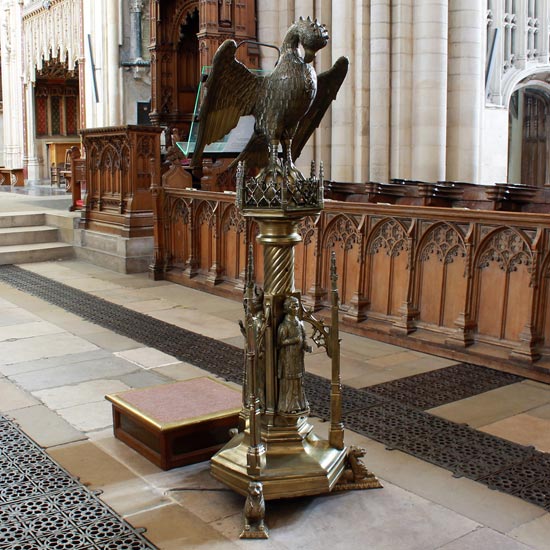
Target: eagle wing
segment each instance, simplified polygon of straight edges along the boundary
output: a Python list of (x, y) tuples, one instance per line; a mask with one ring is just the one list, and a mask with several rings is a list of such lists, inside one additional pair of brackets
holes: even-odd
[(330, 69), (318, 75), (317, 80), (317, 92), (314, 100), (305, 116), (300, 121), (292, 143), (292, 158), (295, 160), (299, 157), (304, 147), (316, 128), (318, 127), (325, 113), (335, 98), (347, 74), (349, 63), (348, 59), (342, 55), (334, 64)]
[(219, 48), (213, 58), (211, 71), (205, 83), (206, 94), (199, 112), (199, 125), (196, 145), (191, 165), (195, 167), (200, 166), (204, 149), (209, 144), (222, 138), (237, 125), (241, 116), (253, 114), (253, 110), (256, 102), (263, 78), (254, 74), (243, 64), (237, 60), (235, 56), (237, 45), (234, 40), (226, 40)]

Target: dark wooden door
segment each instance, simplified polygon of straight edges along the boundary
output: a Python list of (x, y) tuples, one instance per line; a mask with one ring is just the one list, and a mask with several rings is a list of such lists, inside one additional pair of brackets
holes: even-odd
[(526, 90), (523, 95), (524, 107), (524, 114), (523, 129), (521, 181), (523, 184), (541, 187), (550, 184), (548, 165), (550, 157), (550, 137), (548, 133), (550, 126), (548, 118), (549, 114), (549, 100), (542, 94)]

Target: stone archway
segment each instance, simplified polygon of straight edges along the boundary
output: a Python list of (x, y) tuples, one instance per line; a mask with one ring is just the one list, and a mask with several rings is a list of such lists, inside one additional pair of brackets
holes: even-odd
[(541, 187), (550, 185), (550, 73), (533, 76), (519, 85), (510, 98), (509, 110), (508, 182)]

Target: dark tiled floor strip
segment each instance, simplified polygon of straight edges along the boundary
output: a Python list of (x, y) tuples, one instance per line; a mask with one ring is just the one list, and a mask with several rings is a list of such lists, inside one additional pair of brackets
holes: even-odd
[[(452, 471), (454, 475), (467, 477), (550, 510), (550, 455), (496, 437), (434, 416), (386, 395), (380, 395), (369, 389), (356, 389), (344, 386), (343, 391), (343, 404), (344, 420), (347, 427), (382, 443), (392, 449), (397, 449)], [(241, 383), (243, 352), (236, 347), (193, 333), (170, 324), (133, 311), (15, 266), (2, 266), (0, 270), (0, 280), (111, 330), (188, 362), (234, 382)], [(328, 420), (330, 381), (308, 373), (306, 383), (307, 391), (313, 414)], [(492, 372), (483, 369), (484, 377)]]
[(378, 395), (385, 396), (402, 403), (424, 410), (429, 409), (460, 400), (501, 387), (522, 381), (524, 378), (511, 374), (471, 364), (461, 363), (456, 365), (391, 381), (368, 387), (369, 391)]
[(154, 546), (85, 487), (58, 465), (38, 446), (31, 440), (12, 422), (0, 415), (0, 550), (153, 550)]

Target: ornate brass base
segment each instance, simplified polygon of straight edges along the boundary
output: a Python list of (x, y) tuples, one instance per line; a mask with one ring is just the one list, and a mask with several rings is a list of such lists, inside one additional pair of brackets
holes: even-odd
[(327, 441), (319, 439), (313, 432), (312, 427), (304, 420), (292, 438), (282, 434), (279, 439), (274, 431), (266, 435), (266, 455), (265, 466), (258, 475), (251, 478), (247, 470), (247, 452), (249, 448), (249, 431), (241, 432), (235, 437), (211, 459), (211, 472), (213, 476), (240, 494), (248, 496), (249, 481), (260, 481), (263, 485), (264, 500), (269, 500), (327, 493), (333, 489), (344, 471), (348, 452), (346, 448), (339, 450), (331, 447)]

